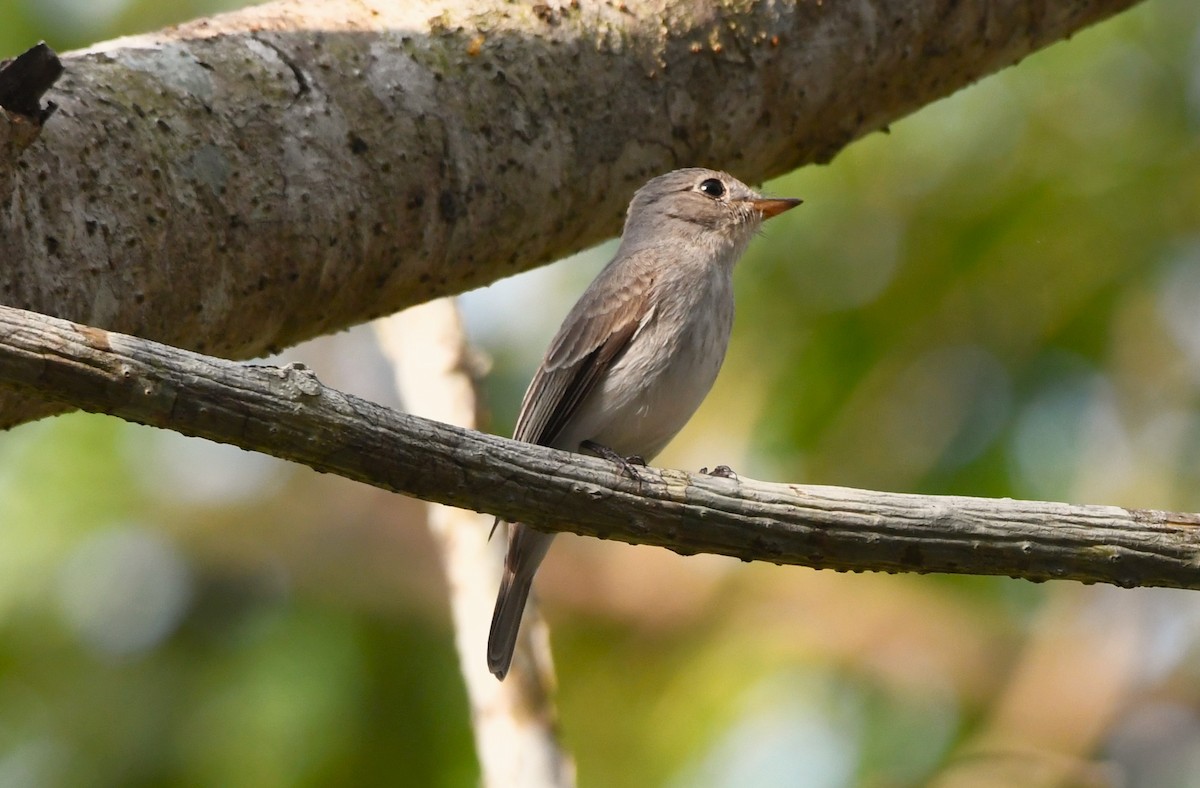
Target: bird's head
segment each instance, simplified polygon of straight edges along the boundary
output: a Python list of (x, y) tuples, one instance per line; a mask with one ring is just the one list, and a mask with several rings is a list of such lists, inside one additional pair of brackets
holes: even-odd
[(744, 246), (763, 221), (799, 205), (800, 199), (764, 197), (727, 173), (701, 168), (687, 168), (673, 171), (653, 178), (637, 191), (629, 205), (622, 242), (632, 247), (661, 243), (665, 238)]

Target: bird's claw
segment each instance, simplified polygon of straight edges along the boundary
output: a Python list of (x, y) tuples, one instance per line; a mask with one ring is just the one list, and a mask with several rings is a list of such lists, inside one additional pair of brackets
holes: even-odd
[(640, 481), (640, 476), (635, 472), (635, 467), (646, 467), (645, 459), (638, 455), (625, 457), (608, 447), (590, 440), (585, 440), (580, 443), (581, 448), (615, 464), (621, 469), (622, 474), (634, 480)]
[(715, 477), (732, 479), (737, 480), (738, 476), (729, 466), (721, 464), (715, 467), (710, 472), (707, 466), (701, 468), (699, 473)]

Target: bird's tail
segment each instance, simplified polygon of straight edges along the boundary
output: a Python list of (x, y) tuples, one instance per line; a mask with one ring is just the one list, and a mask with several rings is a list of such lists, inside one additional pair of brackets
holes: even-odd
[(499, 679), (503, 680), (509, 670), (514, 652), (524, 609), (531, 586), (532, 576), (519, 576), (506, 567), (504, 572), (493, 616), (489, 637), (487, 653), (489, 670)]
[(500, 588), (492, 620), (487, 651), (489, 669), (499, 679), (503, 680), (510, 668), (525, 606), (535, 572), (546, 554), (554, 535), (535, 531), (520, 523), (514, 523), (510, 525), (509, 540)]

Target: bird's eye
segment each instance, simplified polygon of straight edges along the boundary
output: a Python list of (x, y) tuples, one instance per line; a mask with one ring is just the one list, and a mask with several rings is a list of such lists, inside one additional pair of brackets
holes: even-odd
[(699, 191), (712, 198), (720, 198), (725, 194), (726, 190), (724, 185), (720, 180), (713, 178), (709, 178), (700, 183), (699, 187)]

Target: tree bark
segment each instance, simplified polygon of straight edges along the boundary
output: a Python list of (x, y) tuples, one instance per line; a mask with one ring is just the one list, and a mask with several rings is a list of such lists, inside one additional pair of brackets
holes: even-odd
[[(435, 0), (408, 3), (283, 0), (145, 35), (112, 41), (64, 57), (67, 72), (46, 97), (60, 108), (32, 139), (27, 117), (0, 109), (0, 302), (227, 357), (248, 358), (445, 294), (461, 292), (594, 244), (617, 231), (629, 196), (647, 177), (685, 164), (724, 168), (752, 183), (830, 158), (846, 144), (1084, 27), (1133, 5), (1136, 0), (884, 0), (733, 3), (729, 0), (575, 0), (516, 4), (508, 0)], [(46, 413), (47, 405), (9, 394), (0, 397), (0, 428)]]
[(1200, 515), (1061, 503), (897, 494), (818, 486), (765, 483), (646, 468), (632, 480), (604, 460), (530, 445), (398, 413), (323, 386), (308, 369), (245, 365), (20, 310), (0, 306), (0, 380), (80, 408), (264, 452), (396, 492), (525, 522), (536, 527), (666, 547), (682, 554), (704, 552), (843, 571), (936, 572), (1007, 575), (1032, 580), (1064, 579), (1129, 586), (1200, 588)]

